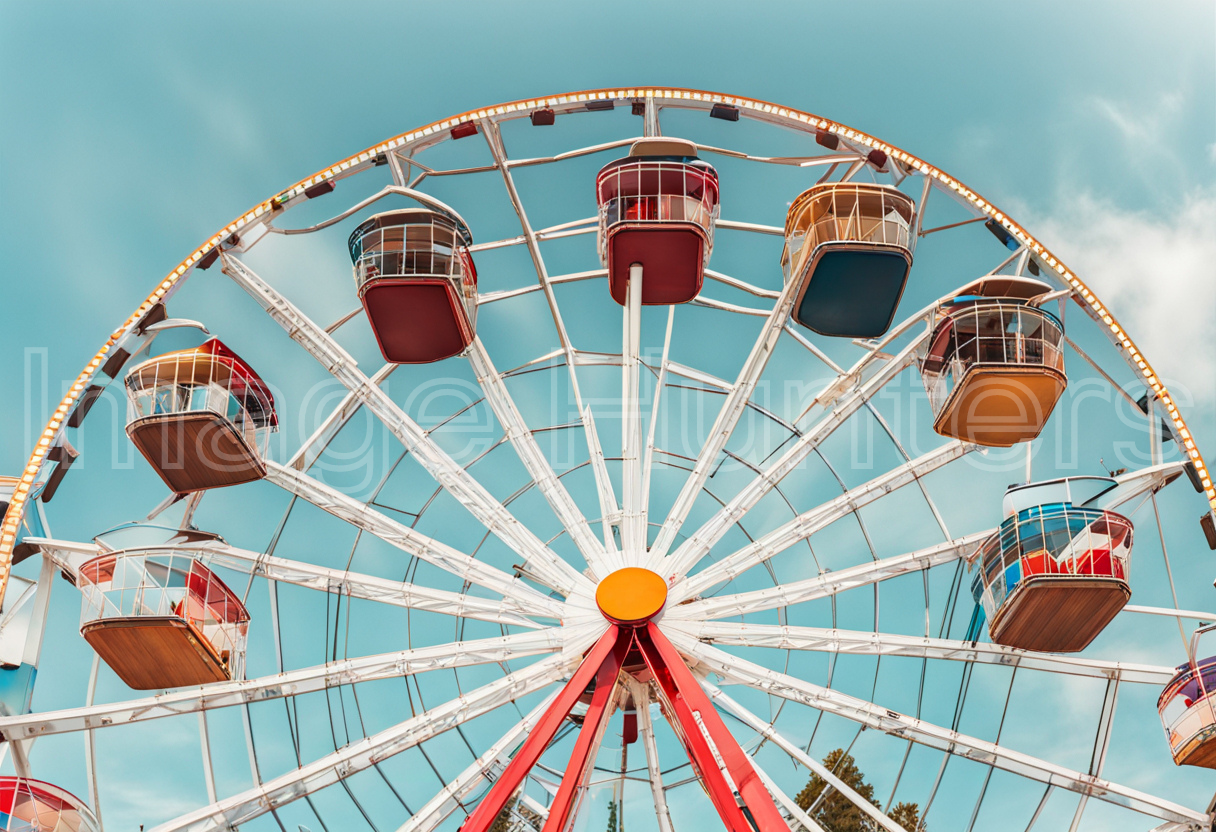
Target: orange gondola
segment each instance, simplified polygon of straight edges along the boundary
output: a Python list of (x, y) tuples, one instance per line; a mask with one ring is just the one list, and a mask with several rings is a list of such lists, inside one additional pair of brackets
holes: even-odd
[(197, 348), (168, 353), (143, 362), (128, 373), (125, 381), (128, 398), (128, 436), (168, 487), (179, 494), (259, 480), (267, 474), (264, 464), (270, 433), (278, 428), (272, 392), (252, 368), (218, 339), (212, 338)]
[(1036, 305), (1036, 298), (1052, 291), (1047, 284), (1027, 278), (995, 275), (975, 281), (941, 306), (920, 370), (935, 418), (934, 429), (939, 434), (987, 446), (1006, 447), (1037, 438), (1067, 385), (1062, 348), (1063, 330), (1060, 320)]
[(167, 546), (109, 551), (82, 564), (77, 582), (83, 594), (81, 635), (130, 688), (144, 690), (191, 686), (238, 678), (242, 675), (249, 616), (239, 598), (191, 552)]
[(595, 182), (599, 209), (599, 248), (601, 259), (608, 271), (610, 291), (613, 299), (624, 307), (631, 265), (642, 265), (644, 275), (641, 304), (665, 305), (689, 302), (701, 291), (706, 266), (712, 252), (714, 231), (719, 211), (718, 175), (712, 166), (698, 158), (695, 144), (683, 140), (654, 138), (635, 141), (627, 157), (610, 163), (600, 171)]

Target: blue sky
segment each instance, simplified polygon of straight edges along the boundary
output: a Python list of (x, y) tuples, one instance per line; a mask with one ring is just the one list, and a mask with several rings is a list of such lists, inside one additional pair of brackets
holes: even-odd
[[(55, 298), (55, 317), (21, 316), (5, 348), (4, 372), (18, 370), (25, 346), (47, 346), (55, 378), (66, 378), (144, 295), (152, 277), (166, 272), (193, 241), (303, 174), (415, 124), (491, 102), (562, 90), (654, 81), (747, 94), (796, 106), (856, 125), (935, 161), (1003, 204), (1024, 205), (1029, 217), (1091, 232), (1104, 220), (1117, 225), (1081, 248), (1063, 236), (1056, 245), (1079, 270), (1130, 231), (1202, 228), (1210, 217), (1216, 140), (1211, 4), (1199, 3), (975, 3), (869, 4), (864, 12), (832, 4), (765, 4), (701, 3), (693, 15), (681, 4), (619, 3), (607, 11), (565, 3), (520, 3), (508, 14), (496, 3), (361, 4), (357, 12), (323, 4), (4, 3), (2, 14), (0, 180), (7, 304), (23, 309)], [(1181, 312), (1170, 291), (1159, 309), (1183, 315), (1190, 329), (1200, 332), (1213, 298)], [(1212, 396), (1216, 365), (1202, 361), (1202, 375), (1187, 381)], [(4, 447), (6, 467), (20, 465), (26, 449), (19, 443)], [(1201, 248), (1191, 270), (1210, 275), (1210, 248)], [(1187, 375), (1189, 357), (1160, 362), (1166, 371)], [(1136, 299), (1130, 275), (1117, 291)]]
[[(1169, 380), (1209, 458), (1216, 454), (1216, 355), (1210, 345), (1216, 286), (1216, 11), (1210, 3), (872, 3), (862, 7), (822, 3), (617, 3), (610, 8), (563, 3), (327, 4), (0, 3), (0, 273), (7, 329), (0, 341), (0, 380), (14, 393), (0, 411), (0, 467), (17, 470), (29, 452), (28, 425), (42, 426), (43, 408), (165, 272), (227, 220), (305, 175), (384, 138), (457, 112), (510, 99), (607, 85), (670, 84), (741, 94), (798, 107), (866, 130), (936, 163), (1012, 212), (1093, 284)], [(1210, 556), (1197, 530), (1198, 498), (1181, 482), (1178, 502), (1165, 505), (1171, 554), (1180, 553), (1182, 607), (1212, 608)], [(90, 654), (74, 633), (76, 595), (60, 583), (46, 656), (70, 657), (76, 668), (45, 669), (38, 707), (79, 705)], [(86, 462), (62, 500), (80, 508), (67, 527), (129, 518), (158, 499), (145, 469), (117, 475), (145, 501), (120, 506), (109, 494), (106, 466)], [(117, 787), (152, 764), (134, 764), (116, 740), (105, 740), (100, 751), (117, 771), (107, 823), (121, 828), (200, 799), (197, 773), (179, 795)], [(1123, 777), (1138, 754), (1165, 754), (1147, 692), (1121, 700)], [(215, 318), (232, 303), (228, 332), (265, 323), (214, 270), (191, 284), (189, 299)], [(345, 547), (335, 564), (355, 549), (346, 528), (325, 517), (288, 523), (285, 544)], [(48, 740), (34, 764), (84, 794), (77, 745)], [(1194, 806), (1211, 783), (1198, 772), (1182, 772), (1159, 788)], [(221, 794), (248, 786), (244, 749), (236, 746), (219, 774)], [(167, 730), (127, 735), (197, 760), (197, 746)], [(319, 378), (316, 369), (283, 354), (293, 377), (275, 381), (293, 393)], [(229, 533), (240, 545), (264, 546), (271, 520), (248, 521)], [(1151, 658), (1160, 628), (1134, 644), (1137, 660), (1173, 663), (1179, 659), (1175, 633), (1166, 656)], [(344, 271), (333, 289), (318, 285), (308, 302), (323, 310), (349, 295)], [(360, 541), (354, 563), (372, 572), (392, 555)], [(293, 596), (302, 630), (316, 636), (315, 602)], [(1166, 604), (1159, 568), (1146, 578), (1144, 603)], [(859, 546), (855, 528), (826, 534), (823, 549)], [(867, 770), (885, 777), (890, 750), (875, 739)], [(884, 676), (880, 693), (903, 707), (900, 671)], [(1125, 434), (1112, 427), (1084, 445), (1096, 455)], [(267, 490), (256, 492), (257, 507), (280, 514), (285, 503)], [(901, 551), (898, 531), (887, 529), (876, 544), (886, 555)], [(296, 664), (320, 661), (317, 642), (303, 638)], [(249, 346), (272, 360), (289, 342), (269, 339)], [(1008, 681), (981, 673), (984, 696), (1001, 696)], [(256, 727), (273, 750), (280, 711)], [(866, 601), (845, 614), (855, 628), (875, 613)], [(215, 716), (216, 732), (240, 732), (230, 713)], [(254, 629), (250, 656), (267, 648), (267, 633)], [(1150, 518), (1139, 540), (1149, 554), (1156, 535)], [(957, 500), (949, 509), (965, 525), (972, 506)], [(396, 649), (391, 638), (368, 639), (366, 650)], [(849, 730), (828, 720), (825, 731), (847, 743)], [(302, 273), (315, 251), (284, 262)], [(119, 699), (122, 687), (112, 678), (102, 694)], [(908, 609), (884, 599), (884, 609), (903, 616)], [(612, 345), (615, 321), (597, 336)], [(993, 524), (996, 512), (985, 503), (982, 523)], [(487, 337), (506, 325), (489, 317)], [(324, 261), (342, 266), (340, 248)], [(938, 814), (933, 829), (954, 826)], [(871, 475), (853, 471), (851, 486)]]

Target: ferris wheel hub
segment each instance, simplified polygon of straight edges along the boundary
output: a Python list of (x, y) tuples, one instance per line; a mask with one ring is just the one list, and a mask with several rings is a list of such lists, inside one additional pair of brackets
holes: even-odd
[(627, 567), (612, 572), (599, 583), (596, 590), (596, 602), (603, 616), (617, 624), (627, 626), (641, 626), (654, 618), (663, 608), (666, 602), (668, 589), (665, 579), (649, 569), (637, 567)]

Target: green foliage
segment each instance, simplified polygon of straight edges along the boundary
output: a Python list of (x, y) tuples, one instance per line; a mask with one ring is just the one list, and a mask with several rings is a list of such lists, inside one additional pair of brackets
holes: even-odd
[[(828, 790), (826, 795), (821, 798), (828, 786), (827, 781), (813, 773), (806, 786), (795, 797), (795, 802), (828, 832), (881, 832), (881, 828), (854, 803), (834, 789)], [(823, 761), (824, 766), (865, 799), (877, 806), (872, 785), (867, 783), (855, 760), (842, 749), (835, 749)], [(925, 832), (920, 825), (919, 808), (917, 804), (904, 802), (896, 805), (888, 815), (891, 819), (910, 832)]]
[(610, 802), (609, 813), (606, 832), (624, 832), (618, 826), (618, 802), (614, 800)]
[(916, 832), (920, 820), (918, 803), (899, 802), (888, 814), (890, 818), (910, 832)]

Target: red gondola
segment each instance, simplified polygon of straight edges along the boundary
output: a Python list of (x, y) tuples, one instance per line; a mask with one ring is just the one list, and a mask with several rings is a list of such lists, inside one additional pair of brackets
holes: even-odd
[(125, 381), (128, 398), (128, 436), (170, 489), (183, 493), (250, 482), (266, 476), (265, 459), (270, 433), (278, 428), (272, 392), (247, 363), (214, 337), (197, 348), (170, 353), (146, 361), (131, 370)]
[(972, 594), (984, 609), (993, 643), (1043, 652), (1077, 652), (1087, 647), (1130, 599), (1129, 571), (1133, 532), (1131, 521), (1119, 514), (1093, 506), (1093, 499), (1116, 485), (1113, 479), (1101, 477), (1074, 477), (1012, 487), (1005, 496), (1005, 519), (998, 531), (982, 545), (971, 561), (978, 570), (972, 584)]
[(1034, 305), (1035, 298), (1052, 290), (1047, 284), (1027, 278), (995, 275), (977, 280), (941, 306), (920, 370), (935, 417), (934, 430), (939, 434), (987, 446), (1008, 447), (1037, 437), (1067, 385), (1062, 348), (1063, 330), (1059, 319)]
[(631, 265), (641, 264), (644, 274), (641, 304), (660, 305), (684, 303), (694, 299), (701, 289), (705, 268), (712, 252), (714, 231), (719, 209), (718, 175), (712, 166), (696, 157), (696, 147), (692, 142), (670, 139), (643, 139), (633, 144), (628, 157), (610, 163), (599, 172), (596, 183), (599, 212), (599, 247), (601, 260), (608, 270), (611, 296), (624, 307)]
[(385, 361), (396, 363), (428, 363), (462, 353), (474, 341), (477, 306), (477, 275), (468, 247), (473, 241), (465, 221), (455, 216), (420, 208), (392, 211), (373, 216), (353, 230), (348, 242), (359, 296)]
[(191, 686), (238, 678), (242, 675), (249, 616), (239, 598), (192, 553), (170, 546), (121, 550), (96, 557), (82, 565), (77, 582), (83, 594), (81, 634), (112, 669), (131, 689), (144, 690)]

